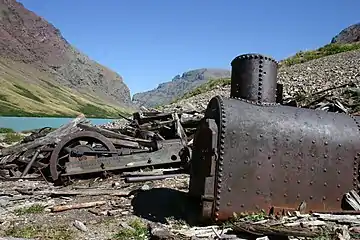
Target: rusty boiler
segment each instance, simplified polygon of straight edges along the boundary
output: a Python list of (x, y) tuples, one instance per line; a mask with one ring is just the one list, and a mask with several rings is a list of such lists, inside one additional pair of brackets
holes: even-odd
[(296, 210), (301, 203), (306, 203), (305, 212), (314, 211), (342, 211), (344, 194), (352, 190), (358, 191), (359, 182), (358, 177), (360, 146), (360, 117), (309, 109), (285, 106), (278, 103), (277, 62), (269, 57), (257, 54), (245, 54), (237, 57), (232, 61), (231, 90), (230, 97), (226, 98), (219, 96), (213, 97), (208, 104), (205, 115), (200, 124), (195, 135), (190, 171), (189, 195), (198, 202), (198, 215), (202, 220), (219, 221), (228, 219), (235, 213), (266, 211), (278, 213), (284, 210)]

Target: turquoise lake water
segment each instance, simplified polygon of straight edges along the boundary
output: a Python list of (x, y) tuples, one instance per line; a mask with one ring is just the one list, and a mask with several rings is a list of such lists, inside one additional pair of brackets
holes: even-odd
[[(27, 130), (37, 129), (45, 127), (51, 127), (56, 128), (73, 120), (75, 118), (54, 118), (32, 117), (1, 117), (0, 115), (0, 128), (10, 128), (16, 131), (20, 131)], [(112, 119), (104, 119), (86, 118), (89, 120), (94, 124), (102, 124), (107, 123), (112, 121)]]

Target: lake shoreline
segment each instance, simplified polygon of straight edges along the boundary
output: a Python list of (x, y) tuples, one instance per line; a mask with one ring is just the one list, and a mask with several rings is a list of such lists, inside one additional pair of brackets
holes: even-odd
[[(14, 115), (0, 114), (0, 118), (3, 117), (20, 117), (39, 118), (75, 118), (79, 115), (49, 115), (45, 114), (41, 115), (37, 114), (20, 114)], [(110, 119), (117, 119), (121, 116), (112, 116), (94, 115), (85, 115), (87, 119), (88, 118), (93, 118)]]
[[(71, 121), (77, 117), (20, 117), (0, 116), (0, 129), (11, 129), (15, 132), (31, 131), (43, 128), (45, 127), (56, 128)], [(92, 124), (96, 125), (100, 125), (107, 124), (110, 122), (116, 121), (122, 117), (115, 118), (109, 119), (111, 118), (98, 118), (86, 117)]]

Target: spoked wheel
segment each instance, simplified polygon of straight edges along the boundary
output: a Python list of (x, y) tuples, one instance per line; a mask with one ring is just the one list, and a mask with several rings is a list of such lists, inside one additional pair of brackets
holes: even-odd
[[(116, 152), (116, 149), (112, 142), (102, 135), (96, 132), (90, 131), (81, 131), (76, 133), (68, 135), (56, 146), (51, 155), (50, 160), (50, 170), (51, 176), (54, 181), (58, 181), (61, 180), (61, 174), (65, 172), (65, 166), (66, 162), (73, 161), (95, 160), (100, 156), (105, 156), (103, 151)], [(94, 150), (95, 154), (87, 154), (83, 152), (93, 152)], [(115, 153), (106, 154), (111, 156), (116, 155)], [(100, 151), (98, 155), (96, 151)]]

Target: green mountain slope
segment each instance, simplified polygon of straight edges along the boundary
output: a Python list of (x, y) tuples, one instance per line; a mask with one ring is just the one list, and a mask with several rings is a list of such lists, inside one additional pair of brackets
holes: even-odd
[(42, 72), (26, 64), (12, 61), (7, 59), (0, 59), (0, 115), (5, 116), (74, 116), (80, 113), (84, 113), (88, 117), (118, 117), (119, 112), (125, 114), (131, 110), (110, 104), (105, 104), (102, 100), (93, 95), (85, 93), (81, 94), (67, 87), (62, 86), (53, 80), (52, 76), (45, 72)]
[(129, 89), (120, 75), (93, 60), (66, 41), (59, 30), (43, 18), (31, 11), (15, 0), (0, 0), (0, 106), (0, 115), (13, 116), (74, 116), (81, 112), (90, 117), (116, 117), (118, 111), (123, 112), (132, 108), (132, 104)]

